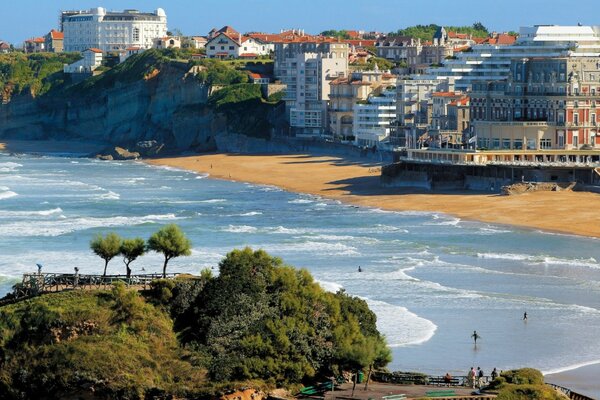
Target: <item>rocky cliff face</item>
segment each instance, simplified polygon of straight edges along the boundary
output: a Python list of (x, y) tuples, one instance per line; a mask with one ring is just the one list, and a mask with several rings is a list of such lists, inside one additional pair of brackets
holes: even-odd
[(94, 91), (95, 95), (87, 93), (64, 96), (48, 95), (35, 99), (28, 95), (15, 96), (8, 104), (0, 105), (0, 138), (25, 139), (75, 139), (105, 142), (126, 147), (143, 140), (155, 140), (174, 150), (186, 150), (207, 151), (215, 149), (215, 135), (226, 130), (226, 120), (212, 111), (206, 104), (209, 94), (209, 87), (201, 83), (182, 66), (168, 64), (143, 79), (128, 83), (117, 82), (109, 88)]

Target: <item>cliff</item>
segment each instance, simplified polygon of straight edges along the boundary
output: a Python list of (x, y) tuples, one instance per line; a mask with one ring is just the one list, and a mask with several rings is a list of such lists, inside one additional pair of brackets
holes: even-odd
[[(152, 50), (132, 57), (124, 63), (101, 75), (73, 85), (68, 77), (64, 78), (65, 83), (52, 88), (46, 94), (35, 97), (27, 90), (13, 96), (8, 103), (0, 106), (0, 138), (32, 140), (43, 139), (80, 140), (102, 142), (109, 144), (130, 147), (140, 141), (154, 140), (165, 145), (167, 149), (178, 151), (188, 150), (203, 151), (215, 150), (215, 136), (230, 132), (232, 127), (239, 125), (236, 120), (245, 118), (243, 107), (234, 114), (217, 111), (217, 105), (209, 104), (210, 94), (215, 91), (210, 83), (199, 78), (198, 73), (207, 71), (207, 67), (195, 66), (191, 62), (168, 59), (159, 51)], [(257, 116), (250, 106), (250, 118), (261, 118), (264, 123), (261, 128), (267, 136), (270, 126), (266, 120), (271, 110), (267, 109)]]

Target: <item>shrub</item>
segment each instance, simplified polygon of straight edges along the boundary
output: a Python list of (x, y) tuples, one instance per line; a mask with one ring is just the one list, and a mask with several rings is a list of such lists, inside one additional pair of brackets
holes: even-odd
[(551, 387), (542, 384), (538, 385), (508, 385), (498, 392), (497, 400), (532, 400), (530, 399), (539, 400), (563, 400), (564, 398), (553, 389)]
[(507, 383), (511, 384), (522, 385), (528, 384), (539, 385), (544, 385), (544, 379), (542, 373), (538, 370), (530, 368), (521, 369), (505, 371), (501, 373), (501, 377), (505, 378)]

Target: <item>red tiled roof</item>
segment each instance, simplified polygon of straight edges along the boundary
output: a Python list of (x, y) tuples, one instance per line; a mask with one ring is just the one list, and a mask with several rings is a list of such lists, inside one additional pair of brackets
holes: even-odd
[(139, 50), (142, 48), (138, 47), (129, 47), (125, 50), (132, 51)]
[(56, 40), (63, 40), (64, 38), (64, 33), (62, 32), (57, 31), (53, 29), (49, 32), (51, 39)]
[(462, 39), (469, 39), (468, 34), (452, 32), (448, 32), (448, 36), (449, 38)]
[(223, 33), (230, 35), (238, 36), (240, 35), (239, 32), (234, 29), (230, 26), (225, 26), (223, 27), (216, 32)]
[(470, 49), (472, 47), (467, 45), (465, 46), (454, 47), (454, 52), (462, 52)]
[(270, 79), (270, 76), (265, 74), (255, 73), (249, 73), (250, 77), (253, 79)]
[(89, 48), (84, 51), (91, 51), (95, 53), (103, 53), (103, 51), (97, 48)]
[(456, 97), (461, 95), (461, 93), (453, 92), (435, 92), (431, 95), (434, 97)]
[(349, 30), (347, 31), (346, 31), (348, 35), (349, 36), (354, 39), (358, 39), (361, 36), (359, 32), (354, 30)]
[(346, 43), (352, 46), (359, 47), (375, 46), (377, 42), (376, 40), (368, 40), (358, 39), (354, 40), (350, 39), (351, 40), (342, 40), (343, 43)]
[(241, 57), (254, 58), (258, 56), (256, 53), (243, 53), (238, 57)]
[(41, 37), (36, 37), (38, 38), (34, 38), (26, 40), (27, 43), (45, 43), (45, 39)]
[(215, 54), (218, 56), (229, 56), (230, 54), (226, 52), (219, 52)]
[[(495, 38), (491, 38), (490, 40), (490, 44), (505, 45), (510, 45), (514, 44), (517, 38), (514, 36), (506, 34), (500, 34)], [(494, 40), (494, 43), (492, 43), (492, 40)]]

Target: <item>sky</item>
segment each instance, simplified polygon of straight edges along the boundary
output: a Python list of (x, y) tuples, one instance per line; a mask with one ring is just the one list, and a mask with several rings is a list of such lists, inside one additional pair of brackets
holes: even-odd
[(211, 28), (229, 25), (240, 31), (278, 32), (282, 29), (299, 28), (309, 33), (318, 33), (327, 29), (349, 29), (386, 32), (394, 31), (410, 25), (435, 23), (441, 25), (471, 25), (475, 22), (481, 22), (492, 31), (518, 31), (518, 27), (543, 24), (575, 25), (579, 23), (586, 25), (600, 24), (600, 16), (595, 18), (599, 0), (576, 0), (572, 3), (556, 0), (320, 0), (106, 0), (0, 0), (0, 39), (19, 44), (30, 37), (41, 36), (57, 26), (60, 10), (69, 9), (87, 9), (100, 6), (111, 10), (138, 9), (142, 11), (152, 11), (159, 7), (166, 10), (169, 29), (177, 28), (187, 35), (205, 35)]

